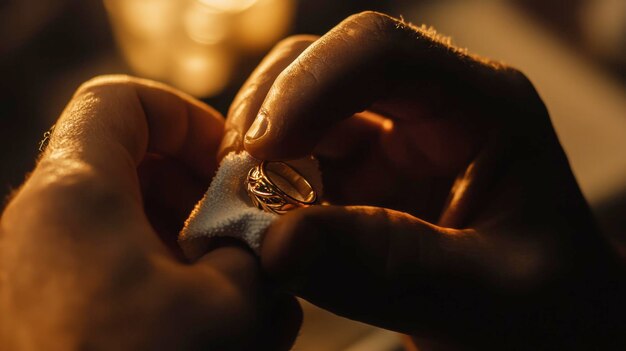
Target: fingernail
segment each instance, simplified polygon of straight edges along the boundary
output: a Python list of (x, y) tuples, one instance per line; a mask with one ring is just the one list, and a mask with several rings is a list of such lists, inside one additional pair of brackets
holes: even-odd
[(245, 139), (246, 143), (252, 142), (260, 138), (267, 133), (268, 126), (269, 122), (265, 113), (264, 112), (260, 112), (246, 134)]

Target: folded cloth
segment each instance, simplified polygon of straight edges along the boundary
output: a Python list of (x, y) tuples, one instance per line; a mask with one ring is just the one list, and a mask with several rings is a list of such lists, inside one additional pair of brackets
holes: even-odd
[[(207, 252), (210, 239), (214, 237), (232, 237), (242, 240), (255, 252), (259, 252), (263, 235), (266, 229), (278, 215), (255, 208), (246, 191), (246, 178), (250, 169), (261, 162), (244, 151), (240, 153), (232, 152), (225, 156), (205, 195), (195, 207), (185, 224), (179, 236), (178, 241), (185, 255), (192, 260), (196, 260)], [(307, 179), (320, 198), (322, 194), (322, 184), (318, 161), (311, 157), (286, 162)]]

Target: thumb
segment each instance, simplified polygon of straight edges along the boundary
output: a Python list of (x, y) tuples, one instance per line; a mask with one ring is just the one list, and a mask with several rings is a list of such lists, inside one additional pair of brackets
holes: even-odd
[(498, 254), (504, 248), (471, 229), (453, 229), (436, 226), (405, 213), (383, 208), (367, 207), (316, 206), (291, 212), (281, 217), (268, 229), (261, 251), (261, 262), (265, 272), (287, 290), (319, 306), (345, 317), (405, 333), (455, 331), (464, 334), (456, 336), (463, 338), (476, 333), (478, 329), (485, 330), (498, 323), (501, 298), (491, 293), (506, 267)]
[[(397, 330), (405, 329), (400, 317), (408, 306), (402, 306), (403, 298), (398, 298), (401, 294), (412, 295), (410, 291), (421, 291), (429, 283), (424, 281), (426, 274), (448, 270), (460, 259), (465, 247), (476, 246), (477, 239), (473, 232), (439, 227), (402, 212), (382, 208), (358, 206), (352, 207), (330, 206), (317, 206), (291, 212), (281, 217), (269, 228), (261, 249), (261, 260), (263, 268), (270, 276), (286, 289), (322, 307), (343, 315)], [(451, 252), (458, 252), (457, 257), (451, 259)]]

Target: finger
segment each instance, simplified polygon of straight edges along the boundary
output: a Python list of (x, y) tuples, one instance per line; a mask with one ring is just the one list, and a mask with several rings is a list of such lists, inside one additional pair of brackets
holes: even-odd
[(437, 35), (382, 14), (366, 12), (348, 18), (310, 46), (280, 74), (272, 86), (245, 138), (245, 147), (253, 156), (263, 159), (282, 159), (299, 157), (309, 153), (331, 125), (371, 106), (386, 116), (410, 120), (423, 115), (441, 116), (456, 110), (465, 111), (486, 105), (495, 108), (504, 101), (509, 102), (511, 90), (503, 86), (501, 77), (512, 75), (496, 64), (477, 59), (449, 45)]
[(196, 176), (187, 168), (181, 165), (177, 160), (152, 153), (148, 153), (137, 169), (147, 213), (150, 205), (153, 210), (157, 210), (161, 213), (154, 213), (157, 220), (171, 221), (173, 226), (169, 232), (180, 232), (180, 226), (189, 215), (198, 200), (205, 192), (209, 181)]
[[(494, 296), (477, 296), (477, 292), (495, 291), (487, 288), (496, 285), (516, 289), (523, 276), (531, 271), (536, 263), (527, 246), (508, 243), (501, 245), (486, 242), (480, 234), (471, 230), (455, 230), (438, 227), (401, 212), (371, 207), (343, 207), (323, 206), (294, 211), (281, 217), (269, 228), (262, 246), (261, 256), (262, 268), (288, 290), (320, 306), (343, 316), (399, 331), (413, 333), (431, 328), (470, 331), (474, 326), (463, 326), (473, 320), (484, 320), (486, 324), (491, 324), (494, 311), (485, 308), (499, 304)], [(521, 272), (521, 263), (525, 258), (529, 271)]]
[(258, 261), (248, 247), (241, 243), (231, 238), (218, 238), (212, 242), (211, 250), (204, 255), (195, 262), (194, 266), (200, 269), (207, 268), (212, 271), (217, 271), (228, 280), (230, 285), (236, 289), (245, 292), (259, 290), (258, 286), (260, 283), (260, 273)]
[[(439, 229), (402, 213), (369, 207), (345, 207), (324, 206), (295, 211), (279, 218), (268, 230), (262, 246), (261, 261), (264, 270), (289, 290), (320, 306), (350, 317), (360, 317), (361, 313), (377, 315), (391, 307), (389, 303), (381, 304), (384, 300), (385, 290), (393, 287), (389, 285), (393, 280), (393, 267), (417, 268), (421, 255), (411, 250), (423, 250), (422, 245), (416, 245), (419, 241), (439, 234)], [(405, 274), (417, 274), (417, 272), (405, 272)], [(369, 312), (363, 312), (366, 305)]]
[(21, 190), (14, 202), (22, 201), (33, 210), (33, 219), (50, 220), (36, 214), (43, 211), (49, 216), (86, 219), (79, 225), (87, 227), (85, 233), (92, 232), (98, 224), (107, 226), (102, 219), (108, 216), (114, 216), (122, 221), (143, 216), (141, 197), (137, 180), (136, 168), (148, 150), (175, 158), (198, 174), (208, 176), (216, 166), (214, 156), (223, 130), (223, 124), (219, 113), (194, 99), (156, 82), (121, 76), (106, 76), (92, 80), (81, 86), (59, 119), (49, 144), (32, 175)]
[(364, 111), (344, 120), (340, 121), (330, 128), (324, 137), (316, 146), (315, 151), (315, 156), (345, 162), (358, 162), (357, 158), (364, 157), (364, 148), (380, 148), (379, 142), (384, 135), (389, 131), (390, 121), (386, 118), (368, 111)]
[(232, 151), (239, 151), (243, 149), (243, 136), (255, 118), (270, 88), (279, 74), (303, 51), (316, 40), (317, 36), (305, 35), (296, 35), (288, 38), (277, 44), (263, 60), (240, 89), (229, 110), (227, 119), (225, 136), (220, 147), (218, 159), (222, 159), (227, 154)]
[(81, 86), (60, 118), (41, 162), (45, 164), (56, 159), (73, 160), (99, 167), (104, 171), (122, 164), (131, 166), (133, 171), (142, 160), (147, 150), (165, 156), (173, 157), (201, 176), (210, 176), (215, 167), (215, 159), (209, 156), (216, 149), (223, 131), (223, 121), (218, 112), (197, 100), (162, 84), (153, 81), (123, 76), (104, 76), (93, 79)]
[[(264, 349), (279, 350), (289, 350), (293, 344), (302, 323), (302, 311), (298, 302), (293, 296), (275, 293), (262, 281), (258, 261), (252, 252), (242, 243), (231, 238), (220, 238), (212, 242), (212, 250), (199, 259), (192, 267), (198, 271), (197, 282), (209, 282), (213, 289), (217, 288), (224, 294), (231, 298), (213, 307), (210, 312), (214, 316), (223, 315), (223, 321), (227, 324), (242, 330), (252, 322), (257, 324), (246, 337), (252, 340), (253, 344), (243, 348), (257, 347), (262, 344)], [(216, 296), (215, 291), (211, 291), (211, 295)]]
[(209, 181), (195, 176), (192, 171), (180, 164), (177, 160), (152, 153), (147, 153), (137, 170), (140, 183), (144, 206), (144, 211), (150, 222), (151, 226), (162, 241), (179, 260), (186, 261), (178, 243), (178, 234), (195, 205), (205, 192)]
[[(211, 346), (223, 349), (249, 349), (249, 345), (254, 339), (254, 333), (259, 328), (257, 324), (266, 309), (258, 261), (247, 248), (231, 240), (225, 240), (208, 253), (193, 264), (180, 266), (181, 272), (177, 275), (188, 278), (194, 298), (195, 305), (190, 313), (214, 322), (209, 323), (210, 329), (199, 335), (205, 340), (212, 340)], [(200, 329), (205, 327), (199, 324)]]

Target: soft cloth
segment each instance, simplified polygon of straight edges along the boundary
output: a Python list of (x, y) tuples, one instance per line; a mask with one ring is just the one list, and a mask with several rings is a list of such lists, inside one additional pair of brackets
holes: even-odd
[[(231, 153), (224, 157), (216, 174), (203, 198), (196, 206), (187, 220), (178, 240), (183, 251), (188, 258), (194, 260), (206, 253), (209, 244), (210, 238), (224, 236), (237, 238), (248, 244), (251, 249), (258, 253), (265, 230), (278, 215), (269, 213), (254, 207), (246, 191), (246, 178), (249, 170), (260, 162), (244, 151), (240, 153)], [(322, 183), (318, 163), (313, 157), (286, 162), (291, 166), (306, 177), (320, 198), (322, 194)]]

